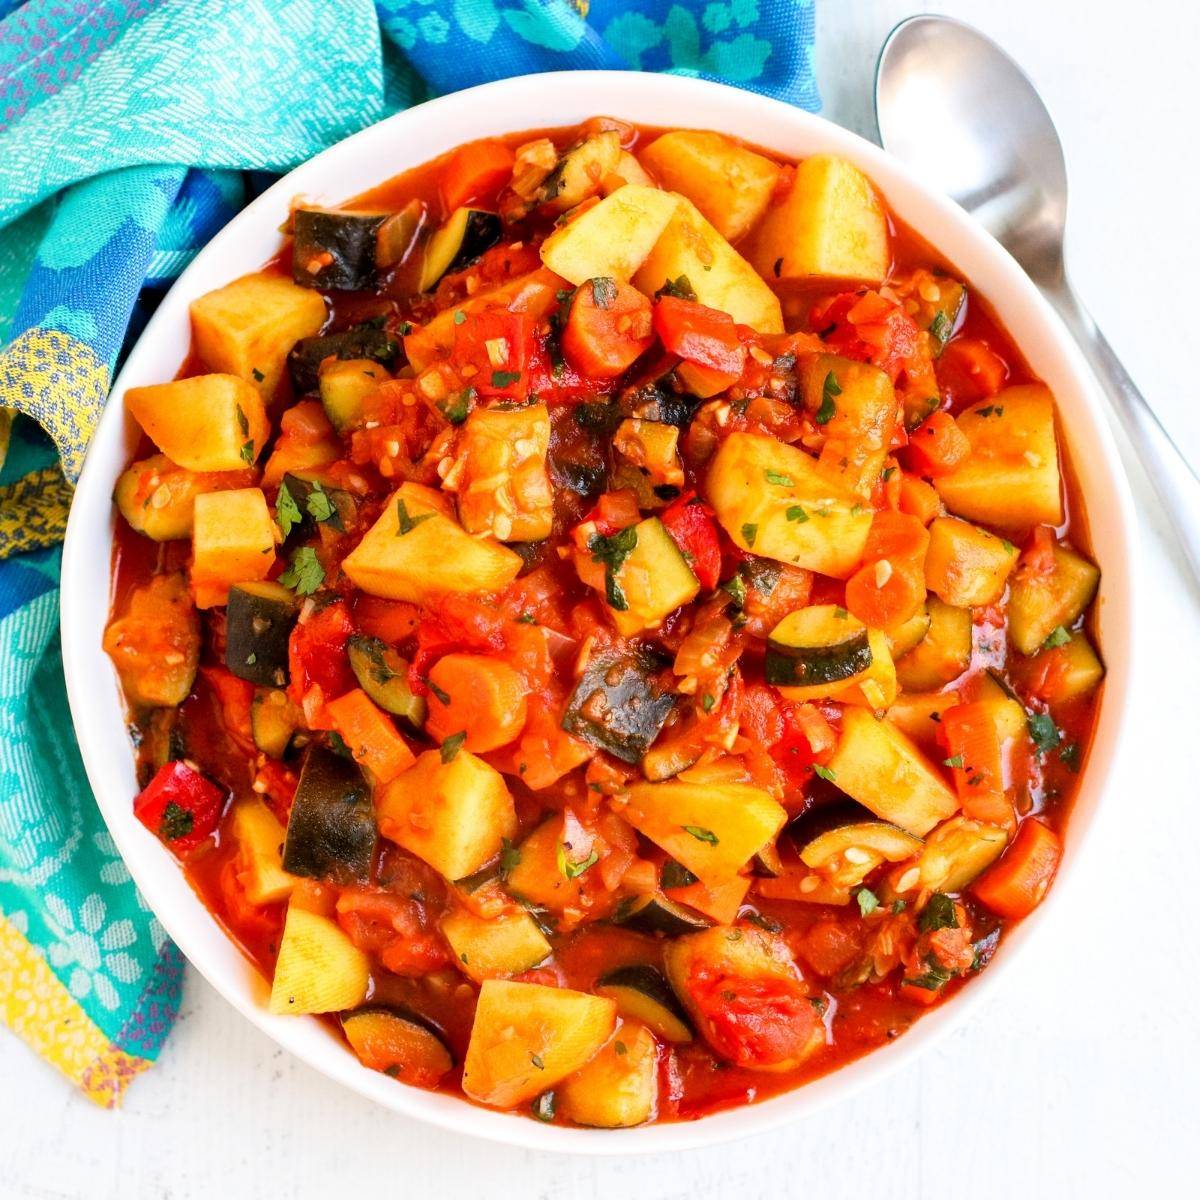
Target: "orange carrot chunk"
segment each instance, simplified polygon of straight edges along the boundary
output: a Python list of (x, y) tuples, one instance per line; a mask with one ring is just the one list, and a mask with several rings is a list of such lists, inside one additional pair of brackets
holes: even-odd
[(1012, 820), (1012, 806), (1006, 796), (1003, 781), (1002, 754), (999, 734), (990, 707), (982, 702), (952, 706), (943, 713), (939, 727), (942, 744), (948, 755), (946, 762), (952, 768), (958, 795), (962, 803), (964, 814), (971, 819), (1007, 826)]
[(496, 658), (467, 654), (450, 654), (439, 660), (429, 672), (430, 690), (426, 729), (441, 742), (463, 734), (462, 744), (470, 751), (478, 753), (509, 744), (519, 736), (527, 720), (526, 687), (521, 677), (510, 665)]
[(1055, 875), (1061, 858), (1062, 846), (1058, 836), (1040, 820), (1031, 818), (1023, 822), (1013, 843), (998, 861), (972, 886), (975, 896), (1000, 916), (1020, 919), (1034, 910), (1044, 897)]
[(415, 761), (415, 756), (387, 715), (374, 704), (362, 689), (355, 689), (326, 704), (326, 713), (334, 728), (346, 744), (356, 761), (367, 768), (378, 782), (385, 783), (396, 777)]
[(447, 212), (452, 212), (456, 209), (473, 201), (494, 200), (501, 187), (510, 181), (515, 160), (514, 152), (502, 142), (489, 139), (462, 145), (448, 159), (440, 177), (440, 190)]

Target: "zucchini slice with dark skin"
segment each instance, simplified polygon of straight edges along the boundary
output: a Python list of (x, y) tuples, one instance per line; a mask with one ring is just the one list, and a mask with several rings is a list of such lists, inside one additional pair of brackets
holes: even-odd
[(263, 687), (283, 687), (289, 682), (288, 643), (297, 615), (295, 595), (280, 584), (264, 581), (235, 584), (230, 588), (226, 616), (226, 637), (225, 664), (234, 675)]
[(379, 230), (390, 214), (299, 208), (293, 212), (293, 280), (300, 285), (325, 290), (366, 290), (375, 288), (377, 280), (377, 251)]
[(316, 879), (329, 879), (340, 884), (365, 883), (369, 877), (378, 835), (370, 791), (357, 763), (315, 743), (306, 752), (293, 805), (290, 813), (282, 861), (283, 869), (289, 873)]
[(687, 887), (698, 882), (698, 877), (676, 860), (669, 858), (663, 863), (660, 873), (660, 880), (662, 888), (666, 890)]
[(378, 319), (362, 323), (342, 331), (300, 339), (289, 353), (287, 362), (294, 393), (299, 396), (315, 393), (319, 385), (319, 370), (322, 362), (329, 358), (342, 360), (369, 359), (391, 369), (404, 363), (402, 344), (399, 339), (386, 329)]
[(814, 605), (791, 613), (772, 630), (767, 643), (764, 668), (767, 682), (776, 686), (789, 687), (836, 683), (853, 677), (867, 670), (873, 661), (866, 627), (842, 609), (827, 605)]
[(775, 878), (783, 875), (785, 869), (776, 843), (770, 842), (752, 857), (751, 863), (752, 873), (758, 877)]
[(500, 242), (502, 235), (502, 226), (498, 214), (465, 207), (456, 210), (446, 222), (430, 239), (425, 249), (425, 256), (418, 289), (423, 292), (432, 290), (446, 274), (464, 268), (477, 259), (486, 251)]
[(689, 424), (698, 404), (693, 397), (669, 391), (655, 384), (626, 389), (621, 395), (620, 405), (623, 412), (630, 417), (671, 425), (682, 428)]
[[(316, 481), (287, 472), (281, 483), (281, 490), (285, 487), (300, 514), (300, 520), (292, 525), (283, 545), (288, 548), (312, 536), (321, 522), (340, 533), (354, 526), (357, 514), (357, 502), (350, 493), (342, 489), (327, 487)], [(311, 501), (314, 493), (323, 494), (324, 500)]]
[(381, 1006), (366, 1006), (341, 1015), (341, 1024), (346, 1037), (363, 1065), (415, 1086), (432, 1088), (454, 1067), (454, 1057), (438, 1032), (423, 1018), (405, 1009)]
[(347, 641), (347, 652), (350, 665), (359, 684), (369, 697), (383, 710), (402, 718), (413, 731), (421, 732), (426, 714), (426, 700), (412, 691), (408, 680), (409, 664), (395, 650), (382, 640), (362, 635), (354, 635)]
[(281, 759), (285, 756), (301, 720), (300, 710), (288, 697), (284, 689), (259, 687), (256, 691), (251, 707), (251, 729), (255, 744), (260, 751), (272, 758)]
[(629, 897), (620, 903), (614, 913), (613, 922), (641, 932), (673, 937), (711, 927), (713, 923), (710, 919), (697, 911), (659, 895)]
[(630, 764), (638, 763), (657, 737), (676, 702), (676, 696), (658, 689), (656, 677), (663, 667), (663, 661), (648, 650), (640, 648), (613, 654), (596, 655), (589, 663), (568, 703), (562, 726), (566, 731)]
[(682, 1043), (692, 1041), (695, 1034), (678, 1000), (663, 974), (651, 965), (636, 964), (618, 968), (603, 975), (593, 989), (597, 995), (605, 996), (615, 1001), (621, 1016), (644, 1023), (657, 1036), (670, 1043)]

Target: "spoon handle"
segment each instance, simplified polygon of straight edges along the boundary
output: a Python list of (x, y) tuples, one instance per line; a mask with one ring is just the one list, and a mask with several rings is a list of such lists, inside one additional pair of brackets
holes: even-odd
[(1176, 536), (1185, 553), (1195, 581), (1200, 583), (1200, 479), (1170, 437), (1088, 312), (1064, 278), (1059, 286), (1045, 289), (1045, 293), (1054, 305), (1083, 351), (1104, 390), (1163, 505)]

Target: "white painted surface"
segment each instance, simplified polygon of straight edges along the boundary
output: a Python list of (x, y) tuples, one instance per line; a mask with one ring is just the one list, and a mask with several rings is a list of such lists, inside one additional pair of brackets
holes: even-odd
[[(1200, 1097), (1200, 1033), (1192, 1010), (1200, 976), (1192, 929), (1191, 860), (1186, 839), (1200, 794), (1188, 749), (1197, 736), (1191, 665), (1200, 651), (1196, 595), (1182, 579), (1142, 476), (1131, 463), (1131, 475), (1146, 520), (1143, 663), (1130, 739), (1134, 745), (1066, 901), (999, 992), (965, 1029), (888, 1082), (787, 1130), (736, 1145), (663, 1158), (593, 1161), (509, 1151), (404, 1122), (330, 1083), (285, 1055), (191, 974), (179, 1024), (155, 1070), (134, 1085), (121, 1114), (96, 1111), (11, 1037), (0, 1035), (0, 1198), (323, 1197), (340, 1193), (484, 1193), (499, 1200), (584, 1197), (929, 1197), (955, 1192), (976, 1198), (1171, 1195), (1191, 1192), (1200, 1164), (1194, 1117)], [(1200, 170), (1192, 80), (1200, 14), (1190, 0), (1145, 0), (1134, 9), (1105, 0), (961, 0), (940, 8), (974, 22), (1003, 41), (1039, 84), (1071, 150), (1074, 275), (1100, 322), (1168, 423), (1200, 460), (1200, 426), (1191, 364), (1200, 354), (1193, 311), (1200, 256), (1194, 213)], [(870, 81), (879, 44), (892, 23), (915, 10), (900, 0), (825, 0), (819, 3), (821, 74), (827, 116), (862, 132), (872, 131)]]

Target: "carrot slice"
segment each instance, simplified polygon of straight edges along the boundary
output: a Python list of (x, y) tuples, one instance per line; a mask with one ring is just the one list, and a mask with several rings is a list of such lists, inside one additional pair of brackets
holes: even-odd
[(1012, 823), (1012, 806), (1005, 794), (1003, 782), (1002, 756), (1000, 739), (990, 707), (983, 702), (956, 705), (944, 712), (940, 724), (940, 737), (948, 756), (947, 763), (952, 767), (957, 791), (966, 816), (972, 819), (1005, 826)]
[(510, 180), (515, 160), (514, 152), (502, 142), (489, 139), (463, 145), (453, 153), (442, 170), (440, 181), (441, 194), (447, 211), (451, 212), (470, 202), (494, 199), (500, 188)]
[(999, 915), (1011, 918), (1027, 916), (1043, 899), (1056, 873), (1061, 858), (1062, 846), (1058, 836), (1040, 820), (1030, 818), (1023, 822), (1014, 841), (997, 862), (974, 885), (972, 890), (978, 899)]
[(461, 734), (467, 749), (473, 752), (487, 751), (512, 743), (520, 734), (527, 720), (526, 687), (520, 675), (508, 664), (498, 659), (480, 655), (450, 654), (440, 659), (429, 672), (430, 692), (426, 729), (441, 742)]
[(366, 767), (378, 782), (385, 783), (396, 777), (415, 761), (415, 756), (387, 715), (374, 704), (362, 689), (355, 689), (326, 704), (325, 711), (334, 728), (346, 743), (356, 761)]
[(941, 501), (936, 489), (930, 484), (916, 476), (908, 473), (901, 473), (899, 485), (899, 510), (903, 513), (916, 517), (926, 527), (941, 511)]
[(567, 360), (581, 373), (592, 378), (613, 378), (619, 375), (645, 351), (653, 340), (652, 318), (650, 301), (630, 284), (617, 282), (609, 277), (587, 280), (576, 290), (562, 338), (562, 347)]
[(908, 446), (904, 452), (911, 468), (919, 475), (934, 476), (950, 472), (970, 454), (970, 443), (951, 414), (940, 410), (932, 414), (913, 431)]

